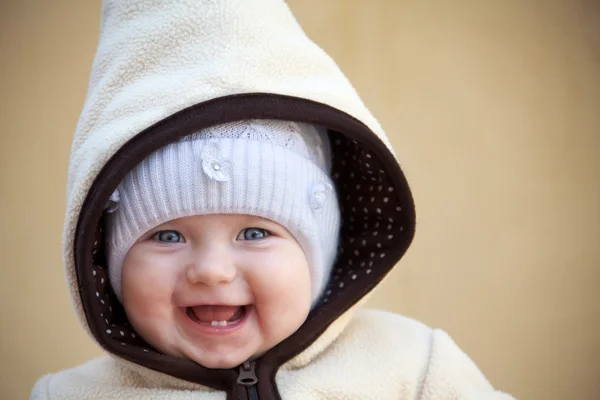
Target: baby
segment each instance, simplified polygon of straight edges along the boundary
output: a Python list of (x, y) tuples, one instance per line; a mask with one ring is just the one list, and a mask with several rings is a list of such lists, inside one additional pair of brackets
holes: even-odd
[(412, 399), (427, 400), (460, 399), (507, 400), (512, 397), (494, 390), (473, 362), (446, 334), (400, 315), (358, 308), (403, 256), (414, 237), (415, 213), (410, 189), (385, 133), (331, 58), (308, 39), (282, 0), (192, 1), (104, 1), (100, 40), (92, 71), (86, 103), (77, 126), (70, 163), (64, 242), (65, 270), (74, 306), (82, 325), (108, 355), (71, 369), (42, 377), (33, 388), (31, 399)]

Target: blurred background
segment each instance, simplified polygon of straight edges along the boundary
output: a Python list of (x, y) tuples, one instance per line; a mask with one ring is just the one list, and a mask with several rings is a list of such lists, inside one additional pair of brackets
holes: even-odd
[[(416, 241), (389, 279), (378, 289), (368, 305), (401, 313), (448, 331), (496, 387), (524, 400), (600, 399), (600, 55), (600, 1), (508, 0), (405, 1), (295, 0), (288, 3), (311, 38), (321, 45), (340, 65), (389, 134), (411, 183), (417, 204), (418, 222)], [(76, 322), (62, 274), (61, 241), (70, 142), (84, 101), (99, 28), (100, 0), (1, 0), (0, 5), (0, 267), (0, 399), (27, 399), (34, 381), (43, 374), (77, 365), (102, 353)]]

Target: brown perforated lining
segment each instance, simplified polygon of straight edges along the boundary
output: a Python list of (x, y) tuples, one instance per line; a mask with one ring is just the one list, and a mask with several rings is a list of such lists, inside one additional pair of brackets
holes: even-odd
[[(258, 363), (259, 390), (268, 397), (278, 398), (273, 376), (280, 365), (312, 343), (333, 320), (367, 293), (385, 276), (406, 250), (414, 234), (414, 208), (410, 192), (401, 171), (383, 144), (362, 124), (346, 114), (327, 106), (301, 99), (264, 94), (232, 96), (211, 101), (222, 107), (219, 102), (234, 102), (230, 106), (232, 116), (215, 121), (204, 121), (204, 127), (237, 119), (262, 118), (286, 119), (319, 124), (329, 128), (333, 156), (332, 173), (339, 199), (342, 216), (342, 222), (339, 252), (328, 287), (307, 321), (296, 333), (266, 354)], [(128, 323), (123, 308), (110, 288), (104, 252), (103, 222), (101, 215), (97, 220), (94, 238), (87, 254), (92, 256), (87, 264), (79, 262), (77, 266), (82, 300), (90, 328), (98, 340), (106, 349), (127, 359), (174, 376), (196, 382), (232, 393), (235, 389), (236, 370), (208, 370), (190, 361), (163, 355), (148, 345)], [(181, 129), (162, 142), (156, 141), (144, 152), (137, 155), (137, 160), (131, 160), (129, 168), (112, 174), (114, 180), (110, 186), (105, 183), (104, 202), (125, 173), (151, 151), (185, 134), (191, 128), (184, 123), (202, 112), (203, 103), (173, 116), (161, 123), (175, 124), (177, 119), (184, 118)], [(252, 103), (251, 109), (240, 115), (240, 104), (247, 104)], [(86, 291), (86, 274), (93, 283), (93, 292)], [(371, 136), (360, 137), (350, 135), (361, 130)], [(148, 129), (159, 129), (155, 126)]]

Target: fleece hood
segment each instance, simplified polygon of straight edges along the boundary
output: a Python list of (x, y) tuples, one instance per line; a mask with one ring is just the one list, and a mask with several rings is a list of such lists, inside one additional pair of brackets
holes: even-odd
[(179, 379), (226, 391), (231, 398), (246, 397), (238, 381), (240, 369), (210, 370), (190, 361), (161, 354), (150, 346), (133, 330), (109, 283), (104, 246), (103, 211), (111, 195), (127, 172), (158, 148), (201, 129), (228, 122), (250, 119), (287, 120), (321, 125), (328, 130), (333, 154), (332, 174), (341, 208), (342, 226), (337, 260), (327, 289), (303, 326), (294, 334), (258, 359), (252, 367), (258, 379), (257, 388), (261, 398), (278, 398), (274, 377), (279, 367), (300, 354), (315, 353), (315, 344), (331, 341), (344, 326), (345, 315), (381, 281), (405, 253), (414, 235), (415, 219), (413, 200), (403, 173), (385, 134), (334, 61), (305, 35), (286, 4), (280, 0), (128, 1), (108, 0), (103, 2), (99, 43), (92, 69), (87, 97), (74, 137), (68, 177), (67, 208), (64, 231), (64, 262), (73, 304), (81, 324), (103, 348), (117, 357)]

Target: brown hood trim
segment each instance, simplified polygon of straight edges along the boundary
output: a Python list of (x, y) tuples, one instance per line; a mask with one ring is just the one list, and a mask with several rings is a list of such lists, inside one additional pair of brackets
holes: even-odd
[(180, 111), (148, 128), (131, 139), (107, 162), (96, 178), (84, 202), (77, 224), (74, 247), (75, 253), (75, 263), (80, 295), (89, 328), (100, 345), (109, 352), (128, 360), (175, 377), (207, 386), (233, 394), (236, 390), (237, 369), (215, 370), (205, 368), (189, 360), (178, 359), (154, 353), (143, 353), (136, 348), (120, 346), (104, 334), (104, 326), (100, 316), (91, 312), (95, 299), (91, 257), (95, 239), (95, 229), (101, 221), (104, 207), (110, 195), (129, 171), (149, 154), (167, 144), (201, 129), (228, 122), (249, 119), (268, 119), (289, 120), (320, 125), (354, 140), (374, 154), (392, 181), (397, 196), (403, 203), (403, 234), (398, 236), (381, 261), (377, 273), (370, 274), (367, 282), (342, 292), (328, 303), (326, 308), (319, 306), (315, 308), (305, 323), (297, 332), (274, 348), (257, 361), (258, 389), (263, 398), (279, 398), (275, 384), (275, 374), (281, 365), (311, 345), (327, 328), (336, 319), (375, 287), (404, 255), (414, 237), (415, 215), (413, 199), (406, 179), (394, 157), (382, 141), (364, 124), (348, 114), (327, 105), (304, 99), (267, 93), (253, 93), (226, 96), (201, 103)]

